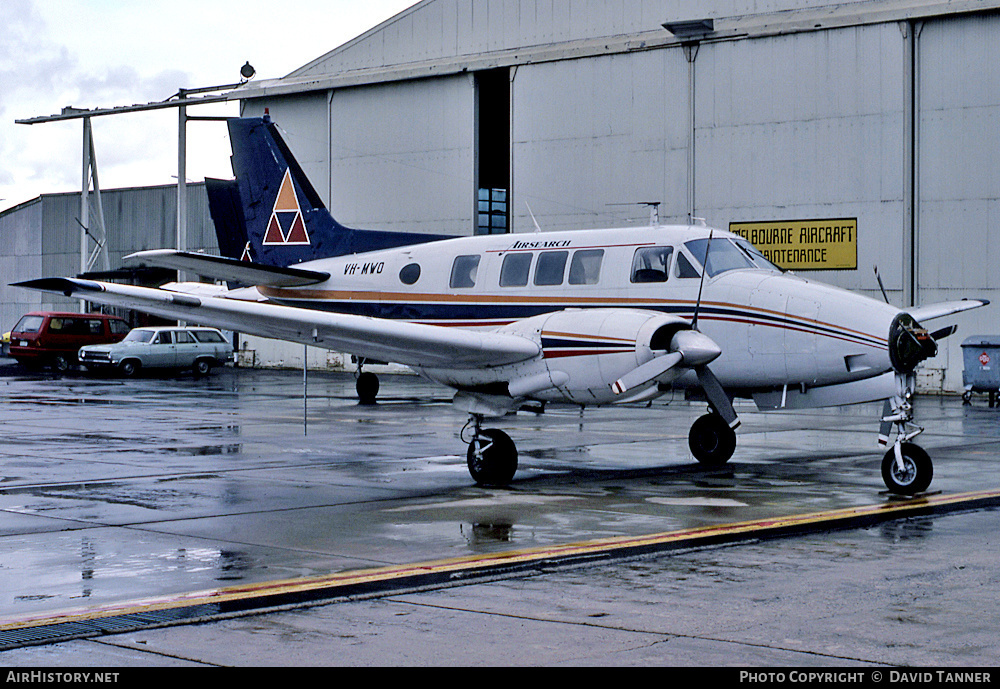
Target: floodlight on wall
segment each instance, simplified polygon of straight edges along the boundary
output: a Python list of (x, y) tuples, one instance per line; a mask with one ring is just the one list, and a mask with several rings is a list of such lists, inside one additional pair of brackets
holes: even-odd
[(714, 32), (714, 19), (702, 19), (700, 20), (692, 20), (673, 22), (666, 22), (661, 25), (680, 40), (701, 39)]
[(696, 142), (695, 95), (695, 63), (699, 50), (701, 41), (714, 32), (714, 19), (701, 19), (672, 22), (666, 22), (661, 25), (679, 40), (688, 64), (688, 135), (687, 158), (687, 194), (689, 222), (694, 222), (695, 206), (695, 146)]
[(255, 76), (255, 70), (248, 60), (240, 70), (241, 77), (247, 81), (251, 79)]

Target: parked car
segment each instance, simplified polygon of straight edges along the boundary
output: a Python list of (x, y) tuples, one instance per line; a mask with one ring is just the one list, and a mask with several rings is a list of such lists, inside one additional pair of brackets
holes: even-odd
[(213, 367), (224, 363), (231, 358), (233, 349), (230, 343), (219, 330), (205, 327), (145, 327), (133, 329), (120, 343), (86, 346), (79, 349), (79, 361), (89, 368), (114, 368), (127, 377), (133, 376), (141, 369), (171, 368), (192, 369), (199, 375), (208, 374)]
[(119, 342), (130, 331), (126, 320), (110, 315), (52, 312), (32, 312), (23, 316), (11, 331), (9, 355), (25, 366), (38, 367), (49, 365), (61, 372), (77, 363), (77, 352), (81, 346)]

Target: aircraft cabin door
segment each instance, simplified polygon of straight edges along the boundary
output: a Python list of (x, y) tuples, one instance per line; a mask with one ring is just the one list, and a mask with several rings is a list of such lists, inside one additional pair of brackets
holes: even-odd
[(817, 339), (816, 329), (821, 305), (815, 301), (794, 296), (789, 296), (786, 311), (788, 318), (784, 332), (787, 368), (790, 383), (812, 383), (818, 378)]
[(748, 331), (748, 349), (750, 357), (749, 367), (751, 375), (757, 378), (770, 377), (783, 377), (786, 373), (785, 338), (783, 329), (778, 321), (786, 311), (787, 295), (780, 292), (767, 289), (767, 281), (751, 291), (749, 302), (751, 309)]

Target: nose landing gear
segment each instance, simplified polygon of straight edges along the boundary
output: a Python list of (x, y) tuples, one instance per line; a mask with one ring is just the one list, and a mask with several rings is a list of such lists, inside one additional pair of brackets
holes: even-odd
[(909, 496), (926, 491), (933, 479), (933, 465), (928, 453), (919, 446), (910, 441), (925, 430), (913, 422), (912, 396), (915, 388), (915, 377), (911, 374), (897, 374), (897, 394), (885, 402), (879, 441), (883, 446), (888, 444), (890, 428), (896, 426), (896, 438), (892, 448), (887, 451), (882, 460), (881, 471), (885, 484), (890, 491), (896, 494)]

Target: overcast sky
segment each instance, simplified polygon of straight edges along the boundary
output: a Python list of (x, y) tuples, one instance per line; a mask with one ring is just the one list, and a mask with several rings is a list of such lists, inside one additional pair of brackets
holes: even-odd
[[(284, 4), (269, 0), (0, 0), (0, 211), (43, 194), (81, 190), (82, 125), (80, 120), (30, 125), (14, 124), (14, 120), (59, 113), (64, 106), (92, 109), (164, 100), (181, 89), (238, 82), (240, 68), (247, 60), (256, 68), (258, 80), (281, 77), (415, 4), (416, 0), (300, 0)], [(98, 168), (102, 189), (175, 183), (177, 170), (177, 113), (173, 110), (93, 118)], [(228, 137), (224, 123), (189, 123), (187, 179), (200, 182), (205, 176), (230, 177)], [(238, 115), (237, 104), (190, 109), (190, 115)]]

